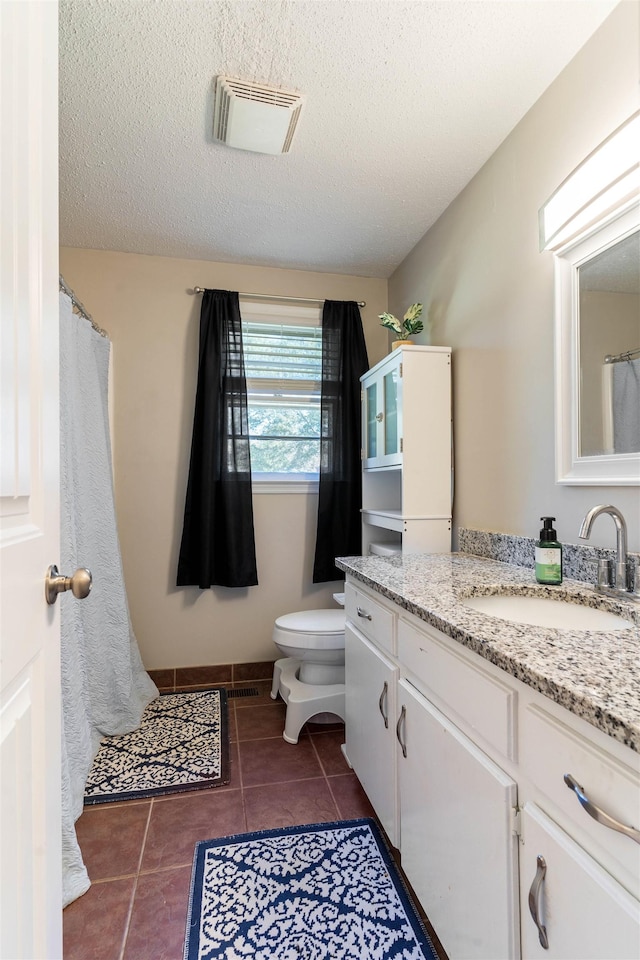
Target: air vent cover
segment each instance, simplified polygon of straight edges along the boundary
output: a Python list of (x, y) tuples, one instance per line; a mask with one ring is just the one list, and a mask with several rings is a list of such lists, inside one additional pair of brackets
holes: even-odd
[(298, 122), (304, 97), (295, 92), (223, 76), (217, 76), (216, 83), (213, 132), (216, 139), (234, 148), (269, 154), (288, 153)]

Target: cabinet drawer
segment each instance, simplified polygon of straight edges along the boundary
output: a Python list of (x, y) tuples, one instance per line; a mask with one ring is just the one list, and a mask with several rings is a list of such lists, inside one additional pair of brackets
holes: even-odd
[(457, 715), (504, 756), (512, 760), (516, 760), (516, 724), (517, 694), (515, 690), (451, 651), (436, 639), (401, 619), (398, 628), (398, 657), (404, 668), (416, 678), (418, 688), (442, 701), (444, 711)]
[(393, 655), (396, 651), (395, 632), (395, 616), (367, 592), (355, 587), (350, 582), (345, 585), (345, 608), (347, 617), (357, 628), (365, 636), (380, 647)]
[(635, 896), (640, 898), (640, 843), (593, 819), (580, 803), (576, 794), (564, 781), (565, 774), (571, 775), (591, 802), (611, 817), (625, 825), (640, 830), (640, 773), (637, 755), (630, 751), (630, 766), (627, 767), (538, 705), (529, 705), (522, 720), (521, 743), (521, 759), (536, 788), (544, 795), (538, 802), (571, 833), (578, 837), (583, 846)]

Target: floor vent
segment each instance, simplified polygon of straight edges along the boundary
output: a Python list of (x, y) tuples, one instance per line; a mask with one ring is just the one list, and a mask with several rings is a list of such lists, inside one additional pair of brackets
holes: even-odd
[(258, 688), (252, 687), (245, 688), (235, 688), (227, 690), (227, 698), (241, 698), (255, 696), (259, 696), (259, 692)]

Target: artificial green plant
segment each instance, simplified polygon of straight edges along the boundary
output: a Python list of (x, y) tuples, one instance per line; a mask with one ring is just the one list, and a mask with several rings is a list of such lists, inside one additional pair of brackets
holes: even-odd
[(381, 325), (393, 330), (403, 338), (407, 338), (421, 332), (424, 328), (423, 322), (420, 318), (423, 310), (423, 303), (415, 303), (409, 307), (401, 321), (393, 315), (387, 312), (380, 314)]

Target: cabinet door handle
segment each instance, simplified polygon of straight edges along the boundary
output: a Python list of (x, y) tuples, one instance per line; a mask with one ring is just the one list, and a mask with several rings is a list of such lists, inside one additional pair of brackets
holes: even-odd
[(376, 421), (380, 422), (383, 420), (384, 416), (385, 415), (381, 412), (375, 416)]
[(370, 621), (372, 620), (372, 616), (364, 611), (359, 607), (357, 607), (357, 616), (366, 620)]
[(388, 687), (387, 681), (384, 681), (383, 688), (379, 700), (379, 709), (384, 721), (385, 728), (388, 728), (388, 713), (387, 709)]
[(403, 757), (407, 758), (407, 751), (406, 742), (402, 741), (401, 730), (404, 727), (406, 715), (406, 708), (403, 704), (396, 726), (396, 737), (402, 749)]
[(595, 820), (605, 826), (622, 833), (629, 837), (637, 843), (640, 843), (640, 831), (633, 827), (625, 825), (608, 814), (591, 801), (589, 799), (584, 792), (583, 787), (579, 785), (573, 776), (569, 774), (564, 774), (564, 781), (568, 788), (574, 791), (578, 800), (587, 813)]
[(545, 949), (549, 949), (549, 946), (546, 928), (540, 921), (539, 900), (541, 887), (546, 875), (546, 863), (542, 855), (537, 855), (537, 866), (536, 873), (529, 892), (528, 899), (529, 909), (534, 922), (538, 930), (540, 944)]

